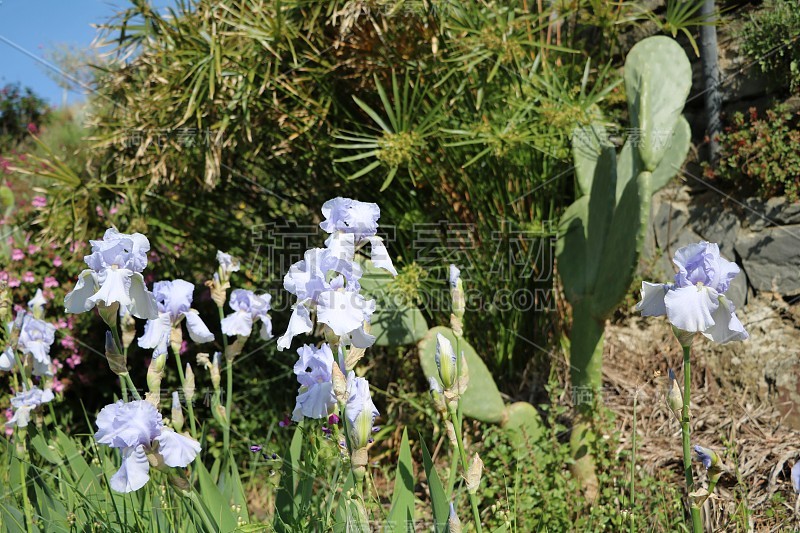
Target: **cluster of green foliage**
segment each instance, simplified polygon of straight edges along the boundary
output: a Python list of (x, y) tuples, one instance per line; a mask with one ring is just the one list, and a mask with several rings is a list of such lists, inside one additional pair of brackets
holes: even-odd
[(50, 109), (44, 100), (37, 96), (29, 87), (21, 88), (19, 84), (7, 84), (0, 91), (0, 148), (13, 148), (26, 137), (28, 132), (38, 131), (38, 129), (47, 118)]
[(742, 50), (752, 61), (757, 61), (762, 71), (770, 76), (782, 87), (787, 88), (796, 94), (800, 89), (800, 13), (794, 0), (767, 0), (761, 8), (742, 27)]
[[(421, 307), (429, 324), (443, 323), (449, 314), (444, 265), (458, 263), (469, 286), (465, 332), (503, 390), (512, 395), (530, 361), (538, 364), (542, 392), (550, 361), (546, 348), (560, 336), (553, 311), (553, 241), (556, 221), (574, 195), (570, 137), (575, 128), (595, 122), (616, 130), (626, 113), (618, 69), (626, 53), (624, 36), (646, 16), (637, 2), (590, 1), (546, 6), (525, 0), (508, 2), (308, 0), (180, 0), (164, 14), (154, 10), (146, 0), (131, 0), (131, 6), (103, 27), (116, 55), (98, 68), (87, 110), (89, 138), (77, 139), (67, 130), (40, 144), (25, 172), (50, 179), (48, 214), (36, 222), (42, 239), (65, 242), (98, 237), (108, 225), (148, 234), (159, 261), (153, 269), (158, 279), (181, 277), (200, 284), (198, 265), (206, 265), (218, 248), (242, 258), (244, 287), (279, 288), (292, 250), (268, 239), (271, 228), (294, 227), (296, 235), (320, 222), (313, 213), (324, 200), (340, 195), (380, 203), (383, 219), (396, 224), (387, 240), (401, 272), (395, 287), (409, 304)], [(625, 487), (610, 481), (624, 472), (625, 459), (599, 439), (597, 454), (607, 492), (586, 520), (575, 515), (583, 503), (568, 472), (569, 453), (563, 407), (552, 412), (543, 442), (530, 447), (545, 450), (535, 468), (517, 460), (515, 497), (506, 497), (524, 532), (549, 524), (621, 527)], [(236, 373), (239, 412), (233, 413), (240, 451), (253, 441), (283, 447), (289, 436), (272, 431), (291, 403), (290, 364), (268, 346), (258, 362)], [(373, 356), (374, 366), (392, 368), (377, 385), (396, 398), (409, 398), (398, 380), (396, 358), (408, 352), (387, 347)], [(488, 461), (499, 474), (518, 448), (500, 429), (484, 433)], [(330, 447), (316, 432), (310, 449), (319, 456), (302, 472), (313, 481), (330, 481)], [(665, 515), (656, 522), (671, 530), (683, 517), (675, 492), (658, 488)], [(540, 299), (527, 306), (499, 305), (494, 295), (527, 291)], [(293, 508), (283, 495), (276, 504), (294, 514), (292, 522), (312, 526), (313, 516), (331, 516)], [(662, 30), (674, 32), (696, 14), (677, 10)], [(393, 431), (410, 409), (398, 402), (384, 429)], [(324, 491), (311, 490), (314, 510), (330, 511)], [(283, 479), (299, 471), (291, 454)], [(275, 312), (275, 331), (284, 330), (286, 316)], [(153, 488), (137, 504), (150, 508)], [(416, 464), (427, 463), (420, 450), (414, 448)], [(257, 457), (247, 465), (262, 476)], [(210, 445), (207, 453), (216, 458), (220, 450)], [(272, 291), (279, 309), (282, 291)], [(286, 255), (265, 255), (268, 247)], [(197, 526), (168, 522), (174, 528)]]
[[(94, 532), (117, 531), (127, 532), (150, 531), (156, 532), (185, 531), (208, 533), (237, 530), (249, 520), (242, 482), (235, 465), (222, 467), (218, 459), (209, 472), (199, 460), (193, 469), (191, 482), (200, 488), (197, 492), (169, 486), (165, 475), (155, 471), (150, 472), (157, 479), (139, 491), (129, 494), (115, 493), (108, 488), (108, 479), (115, 469), (116, 453), (107, 447), (99, 446), (91, 439), (71, 437), (59, 429), (48, 428), (56, 419), (52, 409), (39, 430), (29, 425), (27, 450), (17, 439), (14, 444), (5, 439), (0, 439), (0, 477), (5, 491), (0, 498), (0, 527), (10, 533), (30, 533), (40, 531), (64, 533), (76, 531)], [(26, 518), (22, 508), (30, 505), (30, 515)], [(21, 507), (17, 499), (26, 503)]]
[(706, 167), (705, 171), (709, 177), (716, 178), (734, 187), (744, 196), (755, 193), (764, 198), (786, 195), (790, 201), (798, 201), (800, 197), (800, 135), (798, 114), (783, 104), (766, 111), (765, 116), (759, 117), (757, 110), (752, 107), (747, 115), (739, 112), (735, 113), (731, 123), (719, 137), (722, 156), (716, 169)]
[[(160, 267), (177, 277), (221, 247), (242, 257), (253, 285), (277, 287), (287, 264), (264, 258), (265, 242), (257, 242), (271, 224), (315, 223), (307, 207), (339, 194), (380, 202), (385, 218), (397, 221), (389, 244), (402, 266), (413, 262), (441, 274), (447, 262), (458, 262), (474, 290), (472, 308), (480, 309), (480, 339), (473, 339), (498, 378), (514, 376), (535, 357), (554, 338), (552, 249), (555, 221), (572, 194), (570, 135), (574, 127), (601, 117), (612, 126), (625, 110), (615, 67), (621, 64), (620, 35), (635, 25), (639, 7), (592, 5), (538, 7), (523, 0), (508, 3), (436, 1), (429, 2), (273, 1), (180, 2), (163, 15), (141, 0), (104, 26), (108, 41), (116, 47), (116, 56), (98, 68), (89, 112), (92, 142), (86, 165), (64, 164), (64, 192), (52, 206), (53, 220), (71, 220), (70, 233), (95, 237), (109, 221), (133, 231), (146, 231), (163, 260)], [(537, 298), (527, 306), (503, 306), (494, 300), (497, 293)], [(114, 218), (96, 216), (96, 206), (118, 204)], [(427, 311), (432, 320), (445, 299), (434, 295)]]
[(597, 427), (602, 436), (592, 441), (592, 453), (596, 459), (601, 490), (594, 502), (589, 502), (582, 496), (580, 482), (570, 474), (569, 467), (573, 460), (568, 438), (571, 429), (566, 423), (569, 419), (569, 408), (554, 400), (564, 393), (553, 372), (546, 387), (552, 399), (550, 403), (538, 406), (546, 415), (546, 429), (539, 438), (531, 439), (522, 449), (509, 441), (506, 434), (491, 427), (484, 435), (486, 474), (485, 500), (498, 502), (487, 513), (487, 523), (500, 528), (505, 521), (514, 524), (508, 530), (527, 531), (592, 531), (611, 530), (678, 531), (686, 527), (680, 487), (670, 481), (670, 471), (660, 475), (648, 474), (642, 465), (637, 465), (634, 451), (619, 444), (620, 435), (614, 428), (613, 414), (605, 407), (598, 410)]

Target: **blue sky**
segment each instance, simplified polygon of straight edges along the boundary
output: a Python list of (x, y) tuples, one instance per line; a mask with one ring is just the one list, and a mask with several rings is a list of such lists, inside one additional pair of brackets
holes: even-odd
[[(10, 83), (18, 82), (33, 89), (35, 93), (44, 98), (53, 105), (61, 105), (63, 91), (44, 71), (44, 67), (35, 60), (42, 57), (44, 52), (55, 45), (64, 44), (80, 48), (88, 47), (96, 35), (96, 30), (91, 24), (105, 21), (118, 10), (130, 4), (122, 0), (0, 0), (0, 86)], [(84, 99), (80, 93), (69, 93), (68, 102), (75, 102)], [(168, 0), (159, 0), (151, 3), (157, 6), (171, 5)]]

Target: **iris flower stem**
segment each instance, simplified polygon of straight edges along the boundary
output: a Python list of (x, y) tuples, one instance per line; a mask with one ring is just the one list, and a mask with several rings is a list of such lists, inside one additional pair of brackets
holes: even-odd
[(15, 359), (15, 363), (17, 367), (23, 385), (26, 389), (30, 389), (33, 385), (32, 386), (32, 381), (28, 376), (23, 363), (20, 354), (16, 354)]
[[(186, 397), (187, 412), (188, 412), (192, 438), (196, 438), (197, 435), (194, 415), (192, 399)], [(179, 377), (182, 389), (185, 389), (185, 376), (179, 351), (171, 350), (174, 354), (177, 365)]]
[[(127, 402), (127, 388), (129, 388), (135, 400), (142, 400), (129, 374), (127, 372), (123, 375), (119, 375), (124, 402)], [(116, 324), (108, 324), (116, 347), (117, 353), (123, 353), (123, 345)]]
[(638, 390), (634, 393), (633, 404), (632, 440), (631, 468), (630, 489), (630, 504), (631, 508), (630, 521), (630, 529), (631, 533), (635, 533), (635, 474), (636, 452), (636, 434), (637, 408)]
[(682, 431), (684, 470), (687, 488), (687, 495), (689, 499), (692, 519), (692, 525), (694, 533), (702, 533), (702, 523), (699, 508), (691, 504), (691, 495), (694, 491), (694, 482), (691, 463), (692, 459), (691, 451), (690, 428), (690, 414), (689, 410), (690, 406), (691, 390), (691, 368), (690, 363), (691, 345), (683, 345), (684, 371), (684, 389), (681, 427)]
[(28, 457), (26, 437), (28, 431), (24, 428), (18, 428), (17, 437), (19, 441), (17, 445), (19, 470), (20, 479), (23, 504), (26, 520), (26, 530), (30, 533), (34, 532), (33, 525), (33, 514), (31, 505), (28, 494), (27, 482), (27, 478), (25, 470), (25, 463)]
[[(227, 454), (230, 448), (230, 430), (232, 422), (232, 411), (231, 413), (233, 389), (232, 361), (228, 356), (228, 345), (227, 336), (223, 333), (222, 335), (223, 353), (226, 359), (226, 407), (227, 424), (223, 429), (224, 452)], [(224, 318), (224, 310), (222, 306), (218, 306), (218, 311), (221, 323)]]
[[(469, 470), (469, 466), (464, 446), (461, 428), (461, 424), (455, 407), (448, 407), (449, 413), (455, 430), (458, 449), (465, 477)], [(472, 493), (468, 494), (472, 510), (477, 532), (481, 533), (482, 530), (480, 516), (478, 508), (476, 495)]]
[(134, 384), (129, 374), (127, 372), (124, 376), (124, 378), (127, 382), (128, 387), (130, 390), (134, 399), (138, 401), (138, 400), (142, 400), (137, 390), (136, 389)]
[(226, 362), (226, 413), (228, 421), (227, 425), (224, 428), (223, 434), (224, 440), (224, 448), (226, 455), (229, 450), (230, 444), (230, 432), (232, 420), (232, 415), (231, 410), (233, 390), (233, 378), (232, 361), (228, 359)]
[(120, 384), (122, 397), (123, 401), (127, 403), (128, 401), (127, 386), (127, 382), (124, 378), (120, 376)]
[(452, 452), (452, 456), (451, 467), (448, 480), (448, 498), (452, 500), (452, 496), (455, 484), (456, 476), (456, 472), (458, 467), (459, 459), (459, 455), (455, 448)]

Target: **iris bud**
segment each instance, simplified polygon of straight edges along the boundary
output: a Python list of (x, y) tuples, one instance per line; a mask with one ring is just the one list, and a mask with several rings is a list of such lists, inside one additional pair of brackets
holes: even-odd
[(466, 488), (470, 494), (475, 494), (479, 487), (482, 475), (484, 464), (476, 452), (473, 459), (466, 476)]
[(666, 398), (667, 405), (679, 422), (682, 420), (683, 396), (672, 369), (668, 369), (668, 375), (669, 383)]
[(439, 333), (437, 336), (437, 342), (435, 358), (437, 366), (439, 370), (439, 375), (444, 389), (450, 389), (454, 384), (458, 376), (456, 357), (450, 340)]
[(128, 373), (125, 355), (120, 352), (113, 338), (111, 331), (106, 331), (105, 354), (112, 372), (119, 376), (124, 375)]
[(195, 380), (193, 372), (191, 366), (187, 361), (184, 377), (184, 384), (183, 388), (184, 396), (187, 402), (193, 401), (195, 392)]
[(220, 360), (220, 352), (215, 352), (213, 356), (212, 362), (209, 368), (212, 385), (215, 391), (219, 391), (221, 379)]
[(172, 394), (172, 398), (171, 417), (172, 425), (176, 432), (181, 432), (184, 422), (184, 418), (178, 392), (174, 391)]
[(462, 527), (459, 519), (456, 513), (453, 503), (451, 501), (450, 506), (450, 511), (448, 521), (448, 529), (450, 533), (461, 533)]

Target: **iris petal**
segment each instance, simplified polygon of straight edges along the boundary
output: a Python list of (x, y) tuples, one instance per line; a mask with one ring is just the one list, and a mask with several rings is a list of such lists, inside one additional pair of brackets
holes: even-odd
[(149, 469), (150, 465), (145, 453), (142, 444), (133, 448), (128, 448), (123, 451), (123, 456), (122, 463), (118, 471), (109, 479), (109, 483), (112, 489), (118, 492), (127, 493), (140, 489), (149, 481)]
[(197, 343), (204, 343), (214, 341), (214, 336), (200, 317), (197, 311), (191, 309), (183, 314), (186, 319), (187, 329), (192, 340)]
[(719, 306), (717, 293), (712, 289), (705, 287), (687, 286), (668, 291), (665, 297), (666, 313), (671, 323), (680, 330), (688, 332), (702, 332), (714, 325), (713, 314)]
[(286, 333), (278, 339), (277, 344), (279, 350), (285, 349), (290, 347), (293, 337), (305, 333), (312, 332), (313, 326), (308, 309), (304, 304), (306, 302), (298, 302), (295, 306), (289, 321)]
[(661, 316), (667, 313), (665, 305), (665, 297), (670, 285), (645, 282), (642, 282), (642, 286), (641, 290), (642, 300), (636, 306), (636, 310), (641, 311), (643, 316)]
[(185, 467), (190, 464), (201, 450), (200, 444), (196, 441), (190, 438), (177, 433), (169, 428), (164, 428), (159, 436), (155, 440), (159, 442), (159, 446), (158, 450), (163, 458), (166, 465), (172, 467)]
[(749, 336), (744, 327), (736, 315), (734, 306), (732, 302), (723, 296), (720, 296), (720, 305), (712, 315), (714, 321), (714, 325), (702, 332), (704, 336), (716, 342), (723, 344), (733, 341), (741, 341), (746, 340)]

